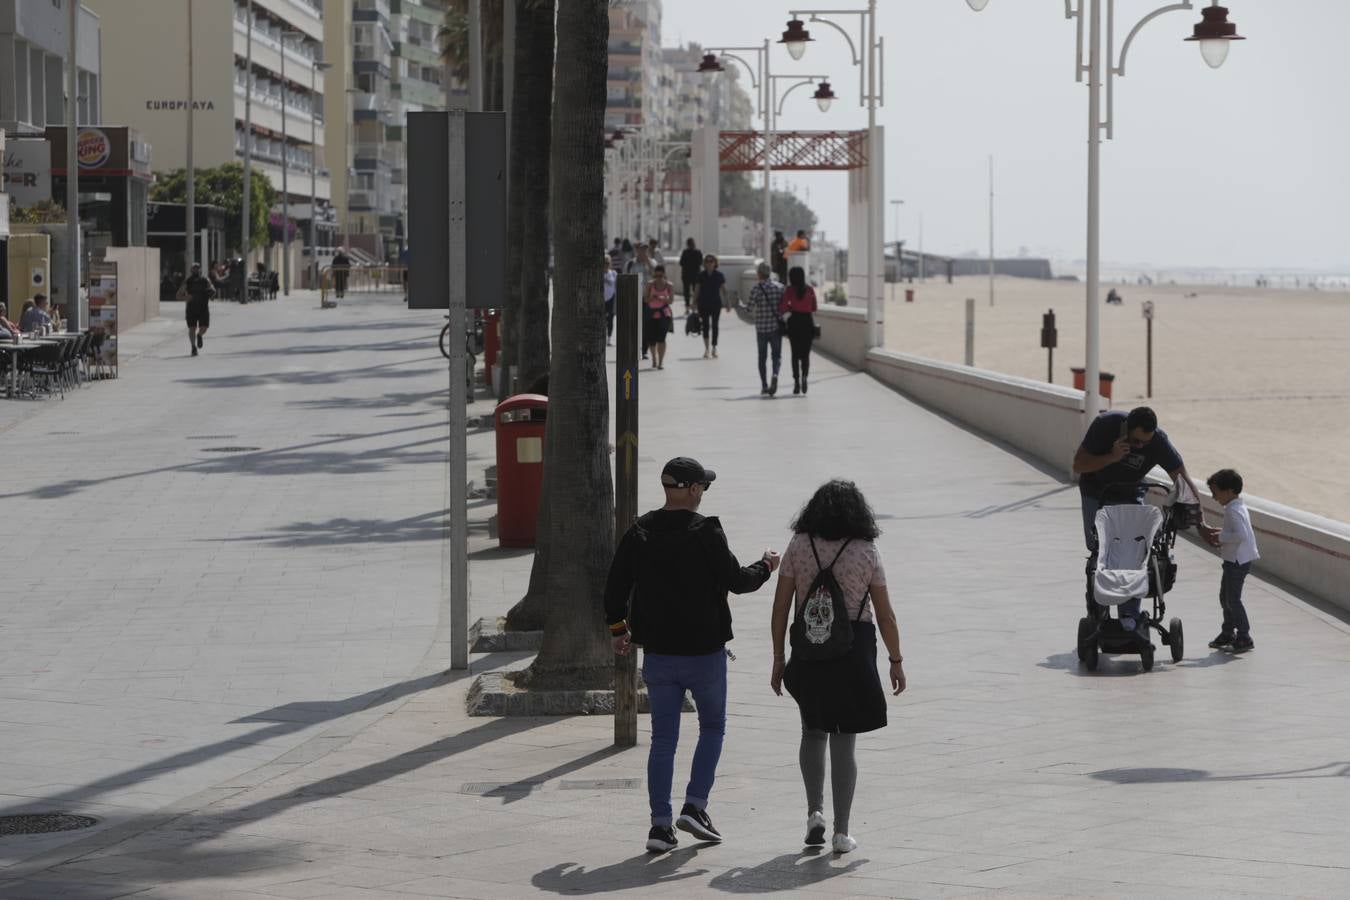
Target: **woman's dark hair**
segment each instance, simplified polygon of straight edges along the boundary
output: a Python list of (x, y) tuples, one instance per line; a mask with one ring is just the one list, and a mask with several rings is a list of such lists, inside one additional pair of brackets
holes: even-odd
[(665, 274), (666, 270), (663, 265), (656, 265), (653, 270), (653, 274), (659, 273), (661, 274)]
[(625, 238), (622, 242), (621, 248), (623, 252), (627, 253), (629, 252), (633, 252), (634, 249), (632, 244), (629, 240)]
[(791, 526), (794, 533), (804, 533), (830, 540), (849, 538), (872, 541), (880, 535), (873, 512), (854, 482), (841, 479), (833, 479), (820, 487), (802, 509)]
[(696, 243), (693, 237), (688, 237), (686, 243), (687, 247), (692, 249), (696, 248)]
[(799, 266), (795, 266), (789, 269), (788, 276), (790, 286), (796, 290), (799, 294), (804, 294), (807, 288), (805, 273), (803, 268)]

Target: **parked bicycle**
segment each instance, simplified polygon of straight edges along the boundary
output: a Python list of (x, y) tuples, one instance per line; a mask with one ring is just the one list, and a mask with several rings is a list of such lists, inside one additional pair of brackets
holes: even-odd
[[(475, 309), (465, 329), (467, 382), (470, 396), (474, 388), (474, 375), (478, 356), (483, 353), (485, 344), (483, 316)], [(439, 348), (442, 355), (448, 360), (450, 356), (448, 340), (449, 340), (450, 326), (447, 320), (441, 331), (439, 339)]]

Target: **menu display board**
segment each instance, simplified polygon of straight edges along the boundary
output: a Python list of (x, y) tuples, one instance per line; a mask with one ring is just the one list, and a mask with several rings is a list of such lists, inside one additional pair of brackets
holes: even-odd
[(118, 338), (117, 319), (117, 263), (106, 261), (91, 261), (89, 268), (89, 290), (88, 294), (90, 331), (95, 337), (94, 361), (105, 376), (117, 377), (118, 367), (117, 342)]

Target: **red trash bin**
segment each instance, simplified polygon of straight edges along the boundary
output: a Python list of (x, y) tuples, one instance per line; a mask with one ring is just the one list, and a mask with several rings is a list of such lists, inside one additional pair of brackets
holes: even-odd
[[(1112, 392), (1115, 375), (1105, 371), (1099, 371), (1099, 383), (1098, 394), (1108, 400), (1112, 400)], [(1085, 390), (1086, 376), (1084, 367), (1071, 367), (1073, 378), (1073, 387), (1078, 390)]]
[(528, 548), (535, 546), (537, 518), (541, 495), (543, 471), (543, 444), (547, 415), (548, 397), (537, 394), (521, 394), (509, 398), (497, 406), (494, 412), (496, 439), (498, 519), (497, 526), (499, 547)]

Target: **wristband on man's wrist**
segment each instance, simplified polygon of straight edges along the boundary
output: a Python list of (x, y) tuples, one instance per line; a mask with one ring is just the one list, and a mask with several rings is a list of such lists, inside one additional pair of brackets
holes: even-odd
[(619, 637), (628, 632), (628, 626), (626, 619), (610, 625), (609, 629), (613, 637)]
[(903, 662), (903, 656), (898, 656), (900, 657), (889, 658), (890, 664), (899, 664)]

